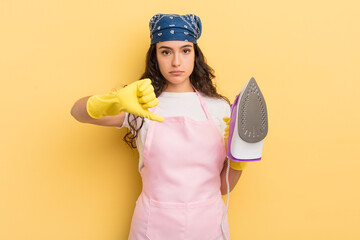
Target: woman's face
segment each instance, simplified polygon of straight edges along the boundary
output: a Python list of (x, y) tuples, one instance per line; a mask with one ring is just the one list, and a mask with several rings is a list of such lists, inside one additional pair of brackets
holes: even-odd
[(167, 81), (168, 87), (173, 89), (177, 85), (182, 86), (182, 89), (186, 84), (191, 88), (189, 77), (193, 71), (195, 58), (194, 45), (193, 43), (185, 41), (167, 41), (163, 42), (156, 43), (156, 51), (157, 59), (161, 73)]

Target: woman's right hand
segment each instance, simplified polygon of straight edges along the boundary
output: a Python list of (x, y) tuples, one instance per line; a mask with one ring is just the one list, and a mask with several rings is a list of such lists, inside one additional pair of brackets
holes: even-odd
[(159, 103), (154, 92), (154, 88), (151, 84), (151, 80), (147, 78), (132, 83), (121, 89), (110, 93), (105, 95), (95, 95), (90, 97), (87, 102), (87, 112), (92, 118), (97, 119), (107, 116), (113, 116), (118, 114), (121, 112), (126, 112), (152, 120), (161, 122), (165, 120), (162, 117), (151, 112), (147, 109), (154, 107)]

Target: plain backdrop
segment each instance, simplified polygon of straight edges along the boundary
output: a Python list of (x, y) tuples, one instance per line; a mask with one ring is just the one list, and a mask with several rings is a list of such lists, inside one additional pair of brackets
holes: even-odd
[(0, 112), (1, 116), (0, 169), (0, 240), (112, 240), (127, 239), (133, 210), (142, 185), (138, 167), (138, 153), (130, 149), (122, 140), (126, 130), (78, 123), (69, 113), (76, 99), (93, 94), (103, 94), (139, 79), (145, 68), (145, 55), (150, 43), (148, 22), (155, 13), (196, 14), (202, 19), (203, 31), (198, 43), (216, 74), (215, 82), (220, 93), (228, 97), (232, 102), (243, 86), (251, 77), (255, 78), (266, 100), (269, 119), (269, 132), (264, 145), (262, 161), (248, 165), (236, 187), (230, 195), (229, 216), (231, 240), (319, 240), (351, 240), (360, 239), (360, 200), (359, 183), (360, 179), (359, 136), (360, 39), (360, 2), (356, 0), (333, 1), (317, 0), (291, 1), (284, 0), (226, 1), (185, 0), (181, 1), (134, 1), (4, 0), (0, 2)]

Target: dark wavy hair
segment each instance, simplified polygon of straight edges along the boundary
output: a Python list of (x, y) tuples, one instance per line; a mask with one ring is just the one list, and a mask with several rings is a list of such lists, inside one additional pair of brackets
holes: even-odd
[[(215, 84), (211, 81), (215, 78), (214, 71), (206, 62), (206, 59), (198, 45), (194, 43), (195, 59), (194, 68), (192, 73), (190, 76), (190, 81), (194, 88), (205, 96), (217, 98), (223, 98), (230, 104), (229, 100), (224, 96), (221, 95), (217, 92)], [(147, 78), (151, 79), (154, 90), (156, 97), (160, 96), (167, 84), (166, 79), (162, 75), (159, 68), (156, 53), (156, 44), (152, 44), (148, 50), (146, 57), (146, 64), (145, 71), (140, 79)], [(144, 123), (144, 118), (142, 117), (131, 114), (130, 113), (127, 119), (130, 129), (125, 135), (123, 139), (131, 148), (136, 149), (136, 139), (140, 130)], [(136, 120), (141, 117), (141, 121), (139, 126), (137, 126), (138, 121)]]

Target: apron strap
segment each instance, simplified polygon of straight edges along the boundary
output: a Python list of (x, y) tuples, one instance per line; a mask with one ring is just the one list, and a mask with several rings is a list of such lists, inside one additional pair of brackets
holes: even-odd
[(207, 118), (207, 120), (211, 120), (211, 117), (208, 110), (207, 105), (206, 105), (204, 100), (200, 93), (193, 87), (195, 91), (199, 98), (200, 102), (201, 105), (204, 111)]

